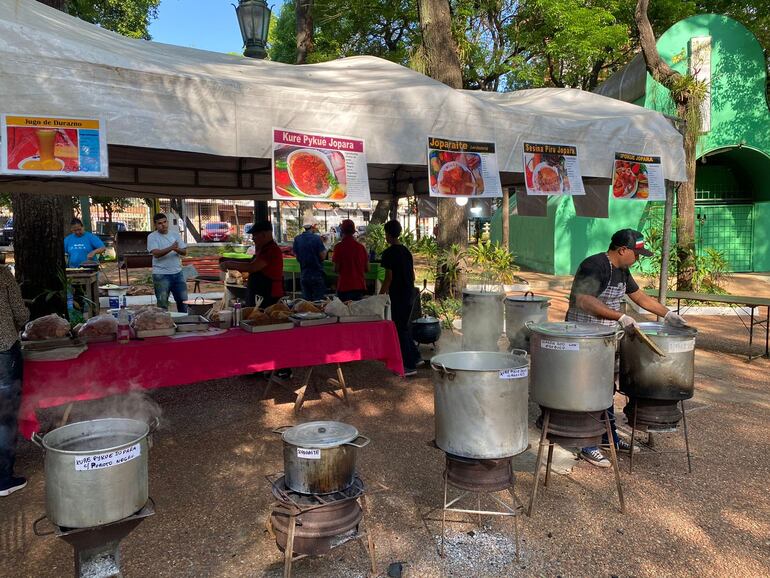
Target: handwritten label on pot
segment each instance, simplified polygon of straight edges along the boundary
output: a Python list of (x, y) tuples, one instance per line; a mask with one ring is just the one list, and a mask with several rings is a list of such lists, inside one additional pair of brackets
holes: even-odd
[(555, 341), (543, 339), (541, 342), (541, 348), (544, 349), (554, 350), (573, 351), (579, 351), (581, 345), (577, 342), (569, 342)]
[(695, 347), (695, 340), (688, 340), (686, 341), (673, 341), (668, 344), (667, 351), (669, 353), (681, 353), (686, 352), (693, 351)]
[(75, 467), (76, 471), (87, 471), (108, 468), (123, 464), (136, 458), (141, 455), (141, 445), (138, 443), (129, 447), (114, 451), (105, 453), (82, 456), (75, 458)]
[(506, 369), (499, 371), (499, 379), (514, 379), (526, 377), (529, 375), (529, 367), (523, 367), (521, 368), (514, 368)]
[(306, 459), (321, 460), (321, 449), (315, 449), (297, 448), (297, 457), (300, 458)]

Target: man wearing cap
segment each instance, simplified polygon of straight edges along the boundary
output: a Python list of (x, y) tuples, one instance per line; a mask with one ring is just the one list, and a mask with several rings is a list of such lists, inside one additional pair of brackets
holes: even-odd
[(248, 273), (246, 306), (251, 307), (255, 306), (256, 295), (260, 295), (263, 299), (260, 307), (267, 307), (276, 303), (283, 295), (283, 254), (273, 238), (272, 222), (268, 221), (262, 221), (254, 224), (250, 229), (256, 252), (250, 261), (236, 260), (224, 260), (220, 262), (220, 270), (235, 270)]
[(342, 220), (340, 227), (343, 239), (335, 245), (332, 256), (335, 270), (338, 274), (337, 293), (340, 300), (345, 301), (362, 299), (366, 289), (365, 273), (368, 269), (368, 255), (365, 247), (355, 239), (356, 226), (351, 219)]
[[(651, 257), (652, 253), (644, 247), (644, 239), (641, 233), (632, 229), (622, 229), (613, 234), (608, 251), (589, 256), (580, 265), (573, 280), (566, 320), (572, 322), (595, 323), (614, 326), (619, 323), (624, 327), (636, 325), (637, 321), (629, 315), (621, 313), (621, 302), (625, 295), (640, 307), (663, 318), (665, 322), (673, 326), (685, 326), (686, 320), (643, 292), (633, 278), (629, 269), (637, 260), (640, 255)], [(610, 467), (610, 462), (597, 447), (582, 448), (580, 456), (590, 463), (599, 467)], [(630, 452), (630, 444), (617, 436), (614, 420), (614, 408), (609, 408), (614, 444), (619, 451)], [(618, 360), (616, 356), (616, 375), (618, 370)]]
[(311, 301), (323, 299), (326, 293), (326, 285), (323, 268), (323, 262), (326, 258), (327, 251), (321, 238), (317, 233), (317, 229), (313, 220), (306, 220), (303, 226), (304, 231), (293, 240), (293, 252), (300, 266), (300, 282), (303, 299)]

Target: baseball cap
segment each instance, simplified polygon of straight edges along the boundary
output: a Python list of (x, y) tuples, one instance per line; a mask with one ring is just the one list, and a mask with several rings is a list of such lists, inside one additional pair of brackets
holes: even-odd
[(644, 246), (644, 238), (641, 232), (631, 229), (623, 229), (616, 232), (612, 235), (611, 242), (612, 246), (619, 247), (625, 247), (634, 250), (638, 255), (651, 256), (654, 254)]
[(347, 234), (354, 234), (356, 229), (353, 221), (349, 219), (346, 219), (341, 222), (341, 226), (340, 226), (342, 233)]

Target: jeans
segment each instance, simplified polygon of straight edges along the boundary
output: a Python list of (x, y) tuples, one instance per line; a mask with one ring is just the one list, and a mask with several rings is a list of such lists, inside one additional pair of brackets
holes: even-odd
[(177, 311), (186, 313), (188, 311), (187, 307), (184, 303), (188, 298), (186, 281), (182, 272), (174, 274), (153, 274), (152, 276), (158, 308), (168, 309), (169, 303), (169, 293), (172, 293), (177, 306)]
[(417, 363), (421, 358), (419, 351), (411, 335), (410, 328), (410, 319), (413, 303), (408, 299), (402, 299), (395, 295), (391, 295), (391, 316), (396, 326), (398, 335), (403, 362), (405, 371), (412, 370), (416, 368)]
[(303, 299), (310, 301), (322, 300), (325, 296), (327, 289), (323, 274), (311, 275), (301, 276), (300, 281)]
[(20, 345), (17, 341), (10, 349), (0, 353), (0, 486), (8, 482), (13, 475), (13, 471), (16, 449), (17, 421), (21, 398), (22, 376), (23, 365)]
[[(617, 447), (619, 441), (619, 437), (617, 433), (615, 415), (614, 406), (612, 406), (606, 410), (610, 420), (611, 431), (613, 438), (614, 445)], [(608, 443), (608, 439), (606, 433), (602, 437), (602, 444), (607, 445)], [(590, 447), (585, 447), (581, 449), (584, 451), (590, 451), (598, 448), (595, 446)]]
[(343, 302), (350, 301), (358, 301), (362, 299), (364, 294), (364, 290), (355, 290), (351, 291), (342, 291), (337, 293), (338, 298)]

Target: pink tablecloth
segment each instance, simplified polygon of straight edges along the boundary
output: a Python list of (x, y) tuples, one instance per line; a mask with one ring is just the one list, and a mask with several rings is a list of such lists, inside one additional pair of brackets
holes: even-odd
[(317, 326), (253, 334), (235, 328), (222, 335), (176, 339), (164, 337), (132, 342), (128, 344), (96, 343), (89, 345), (88, 350), (74, 360), (25, 362), (19, 430), (27, 438), (39, 428), (34, 409), (56, 406), (74, 401), (96, 399), (140, 388), (147, 389), (175, 386), (281, 368), (308, 366), (363, 360), (379, 360), (396, 373), (403, 375), (403, 366), (395, 324), (388, 321)]

